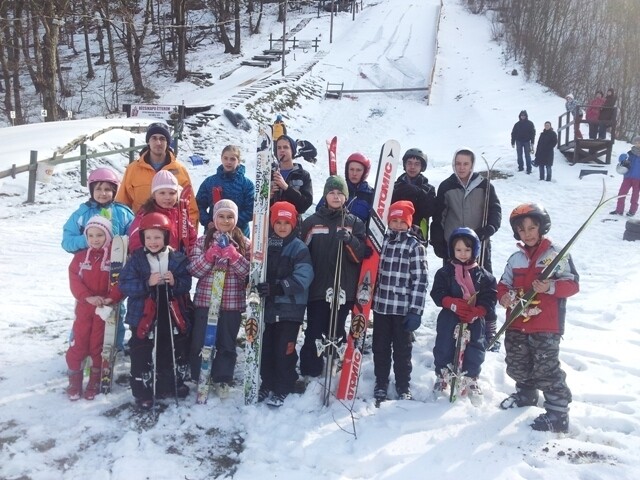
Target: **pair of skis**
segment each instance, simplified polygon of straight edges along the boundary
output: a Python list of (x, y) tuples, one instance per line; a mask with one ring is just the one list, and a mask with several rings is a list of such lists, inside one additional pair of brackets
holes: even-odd
[(245, 325), (246, 342), (245, 347), (245, 361), (244, 396), (245, 404), (253, 404), (257, 402), (260, 380), (260, 368), (262, 344), (262, 339), (264, 328), (264, 299), (259, 296), (257, 285), (266, 281), (267, 265), (267, 255), (269, 231), (269, 216), (272, 166), (274, 162), (271, 136), (269, 127), (260, 126), (257, 142), (257, 153), (255, 191), (251, 245), (251, 254), (249, 278), (247, 289), (247, 305)]
[[(223, 260), (217, 260), (213, 267), (213, 275), (207, 321), (203, 346), (201, 352), (201, 365), (197, 388), (196, 399), (196, 404), (206, 404), (208, 397), (210, 388), (210, 384), (209, 380), (213, 361), (215, 357), (215, 346), (217, 335), (217, 327), (222, 301), (224, 285), (228, 266), (228, 262)], [(228, 246), (229, 242), (227, 235), (222, 235), (217, 243), (222, 247)]]
[[(100, 389), (101, 393), (106, 394), (110, 393), (113, 385), (113, 378), (117, 349), (116, 341), (117, 337), (118, 327), (121, 322), (120, 307), (120, 301), (112, 306), (112, 310), (105, 321), (105, 327), (103, 340)], [(128, 236), (114, 236), (111, 243), (109, 281), (111, 290), (117, 287), (120, 274), (126, 262), (128, 247)]]

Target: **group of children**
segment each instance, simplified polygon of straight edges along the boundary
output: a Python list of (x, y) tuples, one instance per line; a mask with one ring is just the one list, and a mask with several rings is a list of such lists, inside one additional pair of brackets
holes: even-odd
[[(198, 379), (214, 265), (227, 264), (211, 380), (223, 389), (232, 382), (236, 359), (236, 340), (246, 302), (246, 283), (249, 270), (250, 242), (239, 223), (240, 213), (234, 200), (215, 198), (215, 184), (210, 194), (213, 204), (205, 235), (196, 240), (195, 227), (179, 228), (185, 218), (180, 206), (180, 187), (170, 173), (161, 169), (154, 177), (149, 200), (134, 217), (130, 209), (113, 201), (120, 181), (109, 169), (96, 169), (89, 178), (91, 199), (80, 207), (65, 224), (64, 248), (75, 255), (69, 269), (73, 294), (77, 301), (73, 338), (67, 356), (69, 371), (69, 398), (76, 401), (82, 394), (82, 360), (91, 356), (94, 367), (83, 397), (93, 399), (98, 389), (98, 369), (104, 324), (94, 308), (115, 303), (128, 296), (126, 322), (130, 327), (131, 385), (137, 404), (148, 409), (159, 395), (188, 395), (187, 378)], [(435, 392), (447, 390), (446, 367), (453, 362), (455, 343), (453, 332), (459, 322), (468, 323), (471, 337), (464, 356), (465, 389), (475, 399), (483, 395), (477, 382), (485, 352), (485, 318), (498, 302), (510, 312), (520, 297), (533, 287), (539, 302), (508, 329), (505, 341), (507, 372), (516, 382), (516, 392), (502, 402), (502, 408), (537, 404), (539, 389), (544, 393), (546, 412), (534, 421), (534, 430), (567, 431), (570, 396), (558, 359), (558, 346), (563, 329), (566, 298), (578, 292), (578, 276), (569, 257), (561, 262), (551, 278), (543, 281), (536, 278), (557, 251), (546, 236), (551, 224), (548, 213), (540, 205), (528, 204), (514, 209), (509, 220), (520, 249), (510, 257), (500, 282), (478, 263), (480, 240), (473, 229), (457, 228), (448, 239), (448, 260), (436, 273), (430, 297), (441, 310), (438, 316), (434, 361), (436, 373)], [(356, 297), (360, 261), (365, 257), (365, 221), (349, 210), (355, 193), (351, 187), (365, 182), (370, 165), (366, 158), (353, 155), (345, 168), (349, 181), (335, 175), (326, 180), (320, 207), (298, 226), (299, 216), (294, 204), (277, 200), (271, 207), (266, 281), (256, 287), (266, 303), (259, 400), (278, 407), (295, 388), (297, 359), (296, 342), (306, 311), (307, 321), (304, 343), (300, 351), (300, 373), (311, 377), (320, 375), (324, 359), (318, 355), (316, 340), (329, 335), (330, 307), (326, 300), (327, 288), (333, 287), (337, 264), (341, 265), (341, 287), (344, 298), (337, 316), (337, 338), (346, 338), (345, 321)], [(410, 399), (412, 332), (420, 326), (426, 305), (428, 278), (425, 240), (413, 221), (415, 209), (411, 201), (399, 200), (390, 206), (373, 301), (374, 322), (373, 345), (376, 400), (386, 400), (392, 363), (398, 399)], [(109, 245), (113, 235), (130, 234), (130, 257), (122, 271), (118, 288), (109, 289)], [(193, 317), (189, 316), (191, 277), (197, 278)], [(239, 153), (232, 151), (227, 163), (237, 168)], [(221, 174), (233, 174), (224, 161), (225, 149)]]

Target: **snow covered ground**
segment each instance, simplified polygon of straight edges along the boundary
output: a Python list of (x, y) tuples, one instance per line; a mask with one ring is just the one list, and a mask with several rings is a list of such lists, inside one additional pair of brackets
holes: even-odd
[[(2, 181), (1, 192), (21, 194), (0, 196), (0, 307), (4, 337), (0, 353), (0, 479), (201, 479), (214, 477), (300, 479), (459, 479), (631, 479), (640, 476), (640, 366), (640, 329), (638, 325), (640, 254), (637, 243), (622, 241), (625, 220), (602, 212), (576, 244), (572, 253), (581, 278), (581, 293), (570, 299), (561, 358), (573, 396), (570, 433), (562, 435), (533, 432), (528, 425), (541, 408), (501, 411), (497, 404), (514, 389), (505, 373), (504, 352), (488, 354), (481, 377), (486, 402), (477, 409), (464, 400), (453, 404), (429, 399), (434, 378), (432, 360), (437, 309), (429, 303), (414, 345), (413, 401), (389, 401), (376, 410), (372, 402), (373, 368), (371, 355), (365, 357), (358, 399), (352, 404), (321, 407), (320, 385), (310, 384), (305, 394), (290, 396), (278, 411), (264, 405), (245, 407), (239, 390), (223, 401), (213, 395), (206, 406), (196, 406), (193, 394), (177, 406), (169, 401), (156, 421), (137, 417), (128, 406), (132, 396), (125, 386), (116, 385), (113, 394), (71, 404), (65, 397), (67, 336), (73, 320), (73, 300), (68, 290), (67, 267), (71, 257), (60, 248), (62, 224), (88, 194), (79, 184), (77, 166), (58, 167), (51, 184), (38, 186), (35, 205), (24, 205), (26, 174)], [(237, 108), (273, 118), (273, 106), (297, 85), (317, 93), (298, 96), (297, 105), (283, 111), (292, 136), (310, 140), (320, 149), (319, 164), (304, 166), (311, 172), (318, 200), (327, 174), (323, 140), (337, 134), (340, 169), (349, 153), (359, 150), (376, 160), (383, 140), (395, 137), (404, 148), (419, 146), (429, 155), (428, 178), (436, 186), (450, 174), (453, 150), (467, 145), (491, 161), (497, 159), (505, 178), (494, 181), (503, 206), (503, 226), (493, 238), (493, 262), (497, 277), (516, 245), (507, 221), (509, 212), (522, 201), (542, 201), (552, 216), (551, 238), (563, 245), (597, 204), (604, 182), (610, 195), (616, 194), (621, 178), (610, 166), (607, 175), (592, 175), (578, 180), (580, 165), (570, 166), (557, 152), (552, 183), (516, 171), (515, 151), (510, 148), (510, 131), (521, 109), (527, 109), (538, 131), (564, 111), (563, 99), (541, 86), (509, 74), (516, 65), (503, 62), (500, 46), (490, 42), (491, 26), (485, 18), (467, 14), (456, 0), (444, 0), (430, 106), (422, 93), (352, 95), (339, 101), (321, 99), (326, 82), (345, 82), (345, 88), (426, 86), (430, 73), (438, 0), (381, 0), (365, 8), (352, 23), (350, 13), (336, 17), (333, 45), (327, 44), (329, 16), (316, 19), (315, 10), (299, 36), (312, 37), (322, 32), (322, 54), (298, 52), (288, 61), (287, 74), (317, 58), (316, 66), (296, 83), (271, 87)], [(28, 163), (28, 150), (39, 149), (41, 159), (77, 136), (123, 120), (93, 120), (0, 129), (3, 150), (0, 169)], [(189, 169), (196, 187), (215, 169), (223, 146), (231, 142), (241, 145), (252, 175), (254, 134), (234, 129), (222, 116), (186, 138), (183, 160), (198, 147), (213, 163)], [(165, 84), (163, 103), (226, 105), (233, 93), (255, 81), (279, 76), (277, 65), (265, 70), (241, 68), (218, 87)], [(202, 52), (192, 57), (190, 69), (222, 73), (231, 64), (224, 58)], [(130, 135), (118, 129), (91, 142), (94, 148), (128, 144)], [(264, 49), (268, 32), (280, 35), (281, 24), (266, 25), (262, 39), (248, 39), (244, 52)], [(127, 163), (123, 156), (106, 160), (121, 171)], [(441, 263), (429, 249), (431, 278)], [(614, 157), (630, 147), (620, 141), (614, 145)], [(304, 11), (289, 18), (291, 25), (303, 19)], [(243, 374), (240, 360), (236, 378)]]

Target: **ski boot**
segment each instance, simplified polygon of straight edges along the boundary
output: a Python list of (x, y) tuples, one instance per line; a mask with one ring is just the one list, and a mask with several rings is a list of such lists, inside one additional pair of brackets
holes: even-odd
[(260, 403), (264, 402), (266, 400), (270, 398), (271, 393), (269, 389), (262, 386), (261, 386), (258, 392), (258, 397), (257, 402)]
[(376, 384), (374, 389), (374, 393), (375, 405), (378, 408), (382, 402), (386, 401), (387, 399), (387, 390), (388, 386), (383, 384), (377, 383)]
[(91, 370), (89, 380), (86, 388), (84, 392), (84, 399), (89, 400), (93, 400), (100, 391), (101, 373), (101, 368), (96, 368), (92, 367)]
[(551, 410), (547, 410), (546, 412), (537, 417), (531, 425), (531, 429), (538, 431), (544, 431), (562, 433), (567, 433), (569, 428), (569, 422), (568, 413)]
[(83, 371), (81, 370), (76, 371), (70, 370), (68, 372), (69, 385), (67, 389), (67, 393), (69, 400), (73, 401), (77, 401), (81, 397), (82, 393)]
[(538, 402), (538, 390), (519, 390), (508, 397), (501, 402), (500, 405), (501, 408), (506, 410), (511, 408), (531, 406), (536, 406)]
[(446, 380), (442, 376), (437, 376), (433, 388), (432, 392), (434, 400), (437, 400), (438, 397), (446, 396), (446, 392), (448, 388), (448, 384)]
[(408, 387), (398, 388), (396, 390), (398, 395), (398, 399), (401, 400), (413, 400), (413, 397), (409, 387), (407, 386)]

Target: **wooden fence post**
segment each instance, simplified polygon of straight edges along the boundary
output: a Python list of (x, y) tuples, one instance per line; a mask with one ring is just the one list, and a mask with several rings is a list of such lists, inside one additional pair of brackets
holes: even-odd
[[(130, 150), (129, 153), (129, 163), (131, 164), (134, 160), (134, 150)], [(134, 138), (130, 138), (130, 146), (131, 148), (135, 147), (135, 140)]]
[(27, 203), (34, 203), (35, 201), (36, 176), (37, 174), (37, 162), (38, 152), (33, 150), (30, 153), (29, 179), (28, 186), (28, 190)]
[[(86, 158), (80, 161), (80, 175), (81, 185), (84, 187), (88, 186), (87, 185), (87, 162)], [(80, 145), (80, 153), (83, 157), (87, 154), (87, 150), (86, 143), (85, 145), (84, 143)]]

